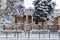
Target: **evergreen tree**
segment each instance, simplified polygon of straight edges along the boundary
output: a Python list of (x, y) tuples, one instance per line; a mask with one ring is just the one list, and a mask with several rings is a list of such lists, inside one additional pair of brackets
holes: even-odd
[(56, 5), (55, 2), (54, 2), (51, 0), (35, 0), (33, 4), (34, 4), (35, 10), (34, 15), (33, 13), (34, 20), (38, 20), (40, 22), (44, 22), (48, 20), (49, 20), (48, 15), (52, 15), (50, 14), (52, 13), (55, 6)]

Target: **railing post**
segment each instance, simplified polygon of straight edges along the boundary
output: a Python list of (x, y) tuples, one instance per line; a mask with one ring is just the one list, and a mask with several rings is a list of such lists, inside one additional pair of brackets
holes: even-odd
[[(41, 26), (41, 24), (38, 25), (38, 30), (42, 29)], [(39, 32), (39, 39), (40, 37), (40, 30)]]
[(7, 29), (5, 25), (2, 26), (4, 27), (3, 30), (6, 30), (6, 39), (8, 35), (7, 34), (7, 30), (5, 29)]
[[(12, 27), (12, 33), (14, 29), (15, 29), (13, 24)], [(14, 36), (15, 38), (16, 34), (16, 32)]]
[(30, 30), (28, 30), (28, 38), (30, 38)]
[(39, 33), (39, 39), (40, 37), (40, 31)]
[[(30, 24), (30, 31), (29, 32), (32, 30), (32, 23)], [(29, 33), (29, 34), (31, 34)], [(29, 35), (29, 36), (31, 36)]]
[(30, 32), (32, 29), (32, 25), (30, 25)]
[[(47, 28), (49, 31), (50, 29), (50, 25), (48, 23)], [(50, 37), (50, 30), (49, 32), (49, 39)]]
[[(24, 32), (26, 31), (24, 29), (24, 23), (22, 23), (21, 27)], [(25, 37), (26, 37), (26, 33), (25, 33)]]
[(22, 30), (24, 30), (24, 24), (22, 24)]
[(14, 25), (12, 25), (12, 30), (14, 30)]
[(60, 39), (60, 25), (57, 25), (57, 28), (59, 32), (58, 31), (59, 37)]
[(7, 34), (8, 34), (6, 30), (6, 37), (6, 39), (8, 35)]
[(6, 26), (4, 24), (3, 26), (3, 30), (6, 30)]
[(17, 38), (19, 38), (19, 32), (17, 32)]
[(50, 37), (50, 31), (49, 33), (49, 39)]

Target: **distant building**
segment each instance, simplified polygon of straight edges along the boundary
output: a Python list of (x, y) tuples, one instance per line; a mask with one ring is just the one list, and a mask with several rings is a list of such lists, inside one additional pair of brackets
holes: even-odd
[(23, 23), (28, 23), (26, 24), (30, 23), (28, 24), (33, 23), (33, 17), (34, 9), (30, 8), (27, 9), (26, 8), (23, 16), (16, 16), (15, 18), (16, 20), (14, 21), (18, 21), (19, 23), (19, 21)]
[(55, 27), (56, 27), (60, 26), (60, 9), (55, 9), (54, 14), (54, 23)]
[(25, 10), (24, 17), (25, 19), (24, 18), (25, 23), (33, 23), (33, 17), (34, 9), (30, 8), (26, 9)]

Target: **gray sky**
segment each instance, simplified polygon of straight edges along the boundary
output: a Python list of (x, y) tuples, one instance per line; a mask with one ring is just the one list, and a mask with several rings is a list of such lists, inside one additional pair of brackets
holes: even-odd
[(33, 8), (34, 7), (32, 3), (33, 3), (34, 0), (24, 0), (24, 4), (26, 8), (32, 7)]
[(56, 2), (56, 9), (60, 9), (60, 0), (55, 0)]
[[(25, 8), (29, 8), (30, 7), (34, 8), (33, 4), (32, 4), (34, 0), (25, 0), (24, 2)], [(55, 9), (60, 9), (60, 0), (54, 0), (52, 1), (56, 1), (56, 5)]]

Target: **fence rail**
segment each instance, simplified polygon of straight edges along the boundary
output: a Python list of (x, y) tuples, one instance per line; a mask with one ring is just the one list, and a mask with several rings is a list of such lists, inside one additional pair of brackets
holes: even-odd
[[(32, 25), (28, 24), (24, 25), (26, 24), (21, 24), (20, 26), (16, 25), (17, 26), (13, 25), (11, 26), (13, 27), (9, 27), (7, 28), (4, 24), (4, 26), (3, 30), (0, 30), (0, 34), (4, 34), (7, 39), (8, 37), (8, 35), (13, 34), (13, 37), (17, 36), (17, 38), (20, 38), (19, 34), (20, 35), (21, 33), (21, 36), (26, 36), (25, 37), (27, 36), (27, 38), (31, 38), (33, 36), (31, 35), (35, 36), (34, 33), (35, 34), (39, 37), (37, 38), (41, 38), (42, 35), (44, 36), (42, 38), (45, 38), (46, 34), (48, 37), (46, 38), (51, 38), (51, 35), (54, 36), (55, 33), (58, 37), (59, 39), (60, 37), (60, 30), (55, 31), (51, 31), (49, 27), (46, 27), (49, 29), (41, 29), (41, 26), (39, 25)], [(9, 28), (10, 28), (10, 29), (9, 30)], [(23, 34), (24, 35), (22, 35), (22, 34)], [(52, 35), (52, 34), (53, 34), (54, 35)]]

